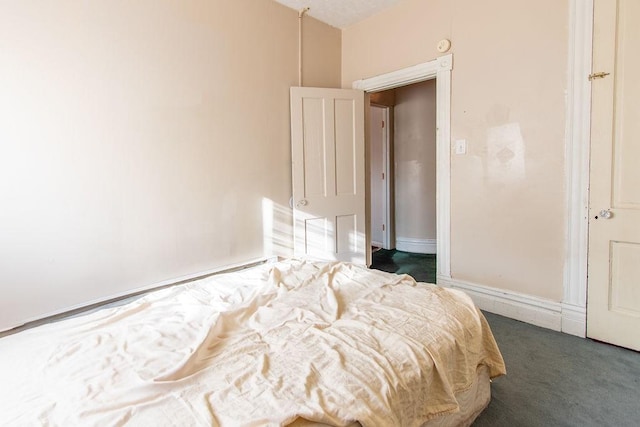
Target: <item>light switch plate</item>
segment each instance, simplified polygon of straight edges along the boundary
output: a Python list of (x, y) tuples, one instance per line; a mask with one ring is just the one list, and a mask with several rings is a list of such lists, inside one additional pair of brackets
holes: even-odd
[(467, 148), (467, 144), (466, 140), (462, 139), (460, 139), (455, 141), (455, 153), (458, 154), (466, 154)]

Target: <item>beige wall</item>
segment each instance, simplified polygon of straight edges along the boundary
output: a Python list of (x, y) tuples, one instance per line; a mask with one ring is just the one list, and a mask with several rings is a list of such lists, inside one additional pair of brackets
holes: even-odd
[[(290, 160), (289, 87), (298, 84), (297, 12), (270, 1), (199, 0), (187, 2), (147, 0), (133, 2), (100, 0), (85, 2), (63, 0), (47, 3), (25, 0), (0, 4), (0, 295), (0, 329), (46, 314), (155, 283), (272, 253), (288, 253), (291, 243), (289, 199), (291, 184)], [(321, 86), (340, 85), (340, 31), (305, 17), (306, 84)], [(263, 214), (263, 207), (275, 210)]]
[(341, 31), (333, 27), (331, 27), (315, 19), (305, 15), (303, 23), (303, 86), (318, 87), (339, 88), (341, 80)]
[(342, 61), (342, 85), (349, 88), (354, 80), (374, 76), (431, 60), (440, 55), (435, 48), (441, 38), (451, 38), (454, 61), (452, 76), (452, 140), (464, 138), (468, 141), (468, 155), (452, 155), (451, 269), (453, 278), (560, 301), (563, 293), (562, 276), (565, 228), (564, 157), (565, 95), (567, 81), (568, 1), (491, 0), (480, 2), (472, 0), (407, 0), (386, 11), (343, 30)]
[(395, 92), (396, 96), (394, 131), (395, 173), (395, 187), (396, 237), (398, 246), (402, 239), (418, 239), (422, 241), (436, 239), (436, 96), (435, 79), (399, 88)]

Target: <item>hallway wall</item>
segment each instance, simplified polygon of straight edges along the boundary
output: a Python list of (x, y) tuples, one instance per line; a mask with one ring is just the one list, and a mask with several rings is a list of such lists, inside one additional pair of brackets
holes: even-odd
[(396, 97), (394, 131), (395, 174), (396, 244), (398, 250), (420, 253), (436, 253), (436, 100), (435, 79), (395, 89)]

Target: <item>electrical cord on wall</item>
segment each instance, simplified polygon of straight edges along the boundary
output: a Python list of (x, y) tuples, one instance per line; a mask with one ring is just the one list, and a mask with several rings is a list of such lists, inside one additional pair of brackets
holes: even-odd
[(303, 86), (302, 73), (302, 58), (303, 52), (302, 33), (303, 25), (302, 27), (303, 19), (304, 15), (309, 11), (310, 7), (305, 7), (299, 11), (298, 33), (299, 57), (298, 83), (301, 88)]

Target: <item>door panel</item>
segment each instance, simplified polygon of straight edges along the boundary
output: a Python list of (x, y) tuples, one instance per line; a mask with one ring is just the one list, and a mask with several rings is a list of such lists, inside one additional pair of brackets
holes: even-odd
[(304, 231), (304, 255), (310, 255), (308, 256), (323, 258), (323, 254), (329, 250), (330, 246), (330, 225), (326, 218), (316, 218), (308, 217), (303, 219)]
[(616, 279), (610, 282), (610, 305), (609, 309), (613, 312), (623, 315), (631, 315), (640, 316), (640, 307), (637, 303), (640, 299), (640, 286), (637, 286), (637, 279), (640, 275), (640, 244), (636, 243), (620, 242), (611, 242), (611, 276)]
[(294, 252), (296, 256), (310, 256), (321, 259), (346, 261), (365, 264), (365, 238), (364, 95), (363, 91), (339, 89), (305, 88), (293, 87), (291, 92), (292, 160), (294, 224)]
[(617, 18), (618, 22), (615, 67), (614, 120), (614, 131), (613, 200), (615, 207), (627, 209), (640, 209), (640, 168), (638, 162), (640, 158), (640, 108), (638, 104), (640, 97), (640, 62), (638, 58), (640, 51), (640, 3), (636, 0), (625, 0), (619, 2)]
[(640, 34), (637, 24), (640, 20), (640, 3), (636, 0), (596, 0), (594, 11), (594, 34), (593, 71), (611, 73), (605, 78), (592, 80), (592, 115), (590, 197), (587, 333), (590, 337), (640, 351), (640, 237), (640, 143), (640, 119), (638, 105), (640, 94)]
[(352, 196), (356, 194), (355, 160), (356, 142), (354, 135), (355, 120), (354, 113), (355, 103), (351, 100), (335, 99), (335, 145), (336, 167), (336, 194), (342, 195)]
[(347, 254), (355, 252), (358, 250), (357, 233), (357, 224), (358, 226), (356, 215), (340, 215), (336, 217), (337, 252), (339, 254)]
[(325, 139), (324, 134), (325, 132), (323, 119), (321, 120), (324, 110), (324, 100), (316, 98), (306, 98), (302, 100), (303, 105), (302, 107), (304, 130), (304, 147), (303, 151), (305, 168), (304, 171), (304, 196), (326, 196), (326, 191), (325, 185), (327, 181), (324, 147)]

